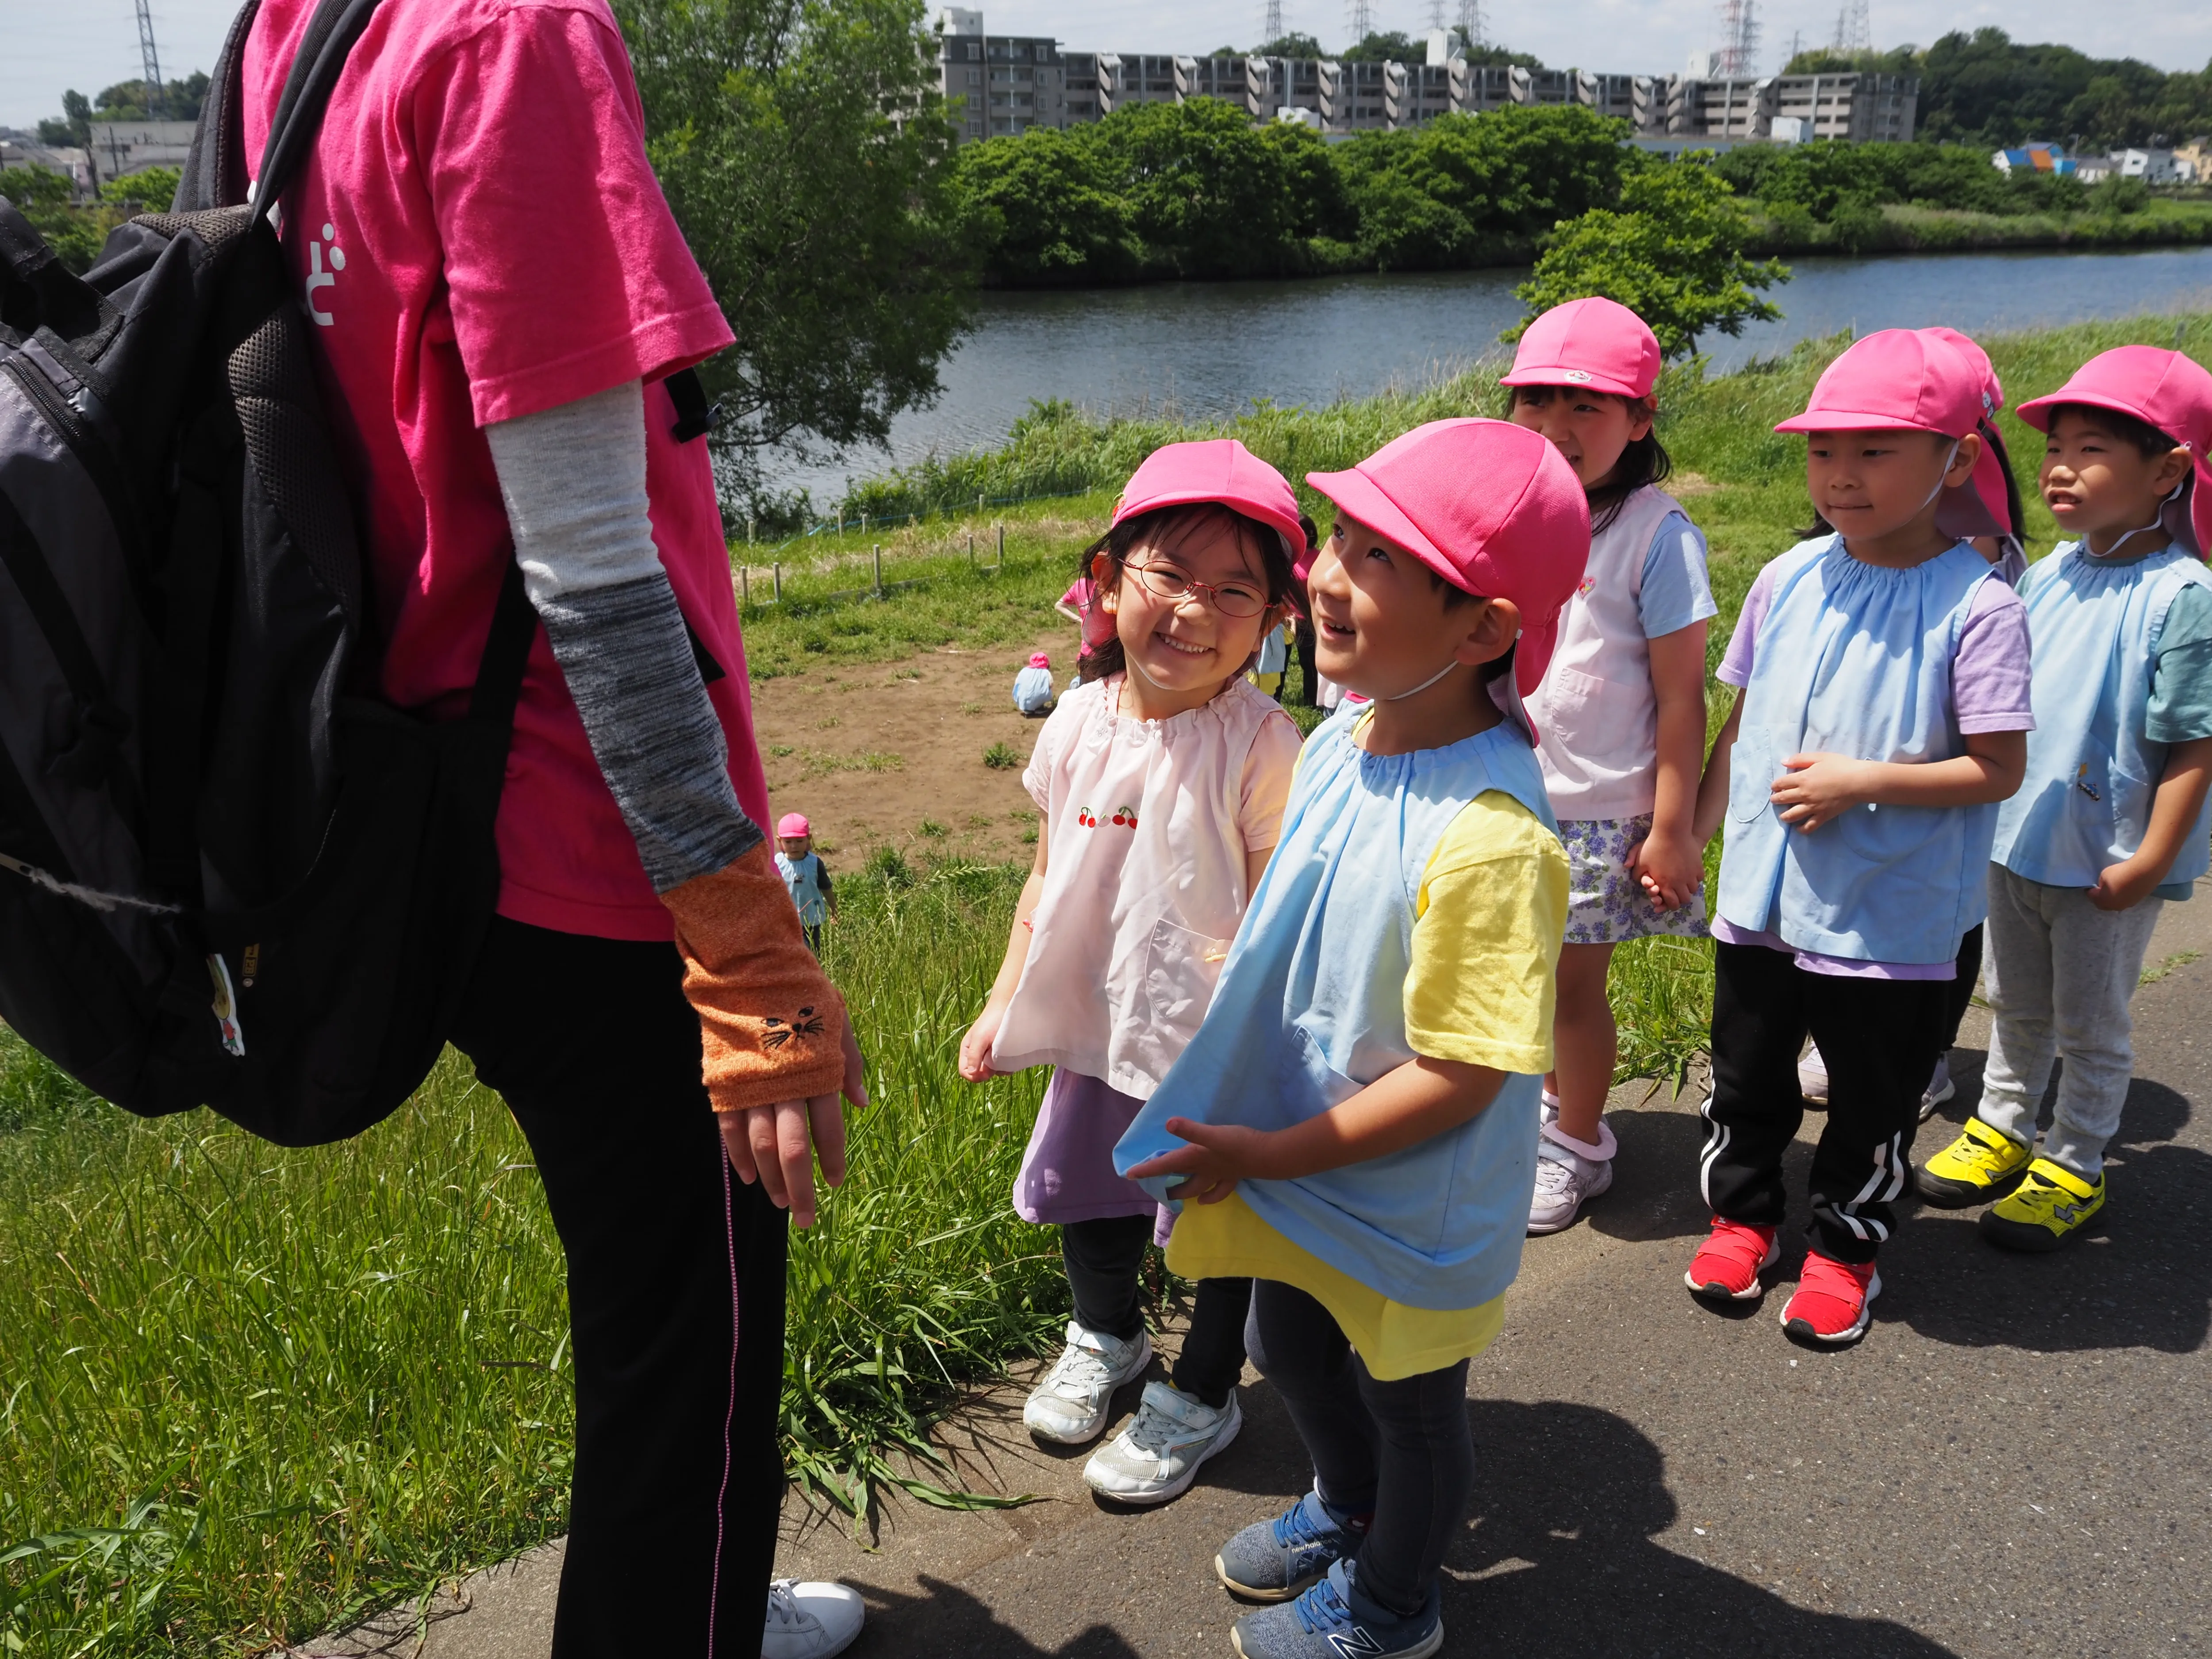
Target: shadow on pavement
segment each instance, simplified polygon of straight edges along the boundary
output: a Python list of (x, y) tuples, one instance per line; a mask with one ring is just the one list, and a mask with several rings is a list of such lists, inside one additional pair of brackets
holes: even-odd
[[(1752, 1581), (1673, 1552), (1652, 1539), (1677, 1518), (1659, 1447), (1623, 1418), (1591, 1407), (1557, 1402), (1527, 1404), (1474, 1401), (1468, 1409), (1477, 1447), (1478, 1487), (1468, 1537), (1446, 1560), (1447, 1650), (1522, 1655), (1530, 1659), (1664, 1659), (1760, 1654), (1862, 1659), (1942, 1659), (1952, 1651), (1893, 1621), (1811, 1612)], [(1798, 1559), (1770, 1564), (1778, 1581), (1808, 1565)]]

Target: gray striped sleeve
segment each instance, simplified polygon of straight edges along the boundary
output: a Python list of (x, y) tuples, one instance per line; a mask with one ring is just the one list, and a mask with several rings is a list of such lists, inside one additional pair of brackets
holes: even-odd
[(605, 393), (486, 428), (527, 588), (580, 715), (597, 763), (636, 842), (646, 871), (658, 893), (724, 867), (764, 839), (738, 804), (726, 769), (727, 747), (673, 592), (653, 542), (647, 509), (641, 387), (634, 381)]

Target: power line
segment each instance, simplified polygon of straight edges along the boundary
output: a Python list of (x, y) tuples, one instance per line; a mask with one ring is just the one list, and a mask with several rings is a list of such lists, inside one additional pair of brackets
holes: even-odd
[(155, 38), (149, 0), (137, 0), (136, 9), (142, 56), (142, 66), (150, 115), (160, 116), (166, 101)]
[(1429, 27), (1431, 31), (1442, 31), (1446, 28), (1445, 12), (1445, 0), (1431, 0), (1428, 8)]
[(1853, 54), (1872, 51), (1869, 0), (1844, 0), (1839, 9), (1832, 48), (1838, 54)]
[(1371, 0), (1350, 0), (1347, 9), (1352, 43), (1356, 45), (1365, 40), (1373, 32), (1373, 10)]
[(1721, 0), (1718, 9), (1722, 44), (1717, 70), (1723, 76), (1744, 76), (1755, 73), (1759, 32), (1755, 0)]
[(1459, 0), (1459, 30), (1464, 41), (1471, 50), (1488, 46), (1485, 15), (1480, 0)]
[(1267, 0), (1263, 14), (1263, 40), (1271, 44), (1281, 40), (1285, 33), (1282, 0)]

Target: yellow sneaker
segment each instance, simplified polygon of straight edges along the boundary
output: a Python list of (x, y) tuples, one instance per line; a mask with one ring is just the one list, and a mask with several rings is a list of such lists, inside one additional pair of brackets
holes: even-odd
[(1917, 1191), (1927, 1202), (1942, 1208), (1966, 1208), (2001, 1195), (2018, 1182), (2032, 1159), (2032, 1148), (2017, 1143), (1977, 1118), (1968, 1118), (1959, 1137), (1947, 1148), (1928, 1159), (1917, 1173)]
[(2015, 1190), (1984, 1213), (1978, 1223), (1984, 1237), (1994, 1243), (2016, 1250), (2042, 1252), (2056, 1250), (2075, 1236), (2105, 1205), (2107, 1185), (2101, 1176), (2093, 1183), (2052, 1161), (2040, 1157), (2033, 1159)]

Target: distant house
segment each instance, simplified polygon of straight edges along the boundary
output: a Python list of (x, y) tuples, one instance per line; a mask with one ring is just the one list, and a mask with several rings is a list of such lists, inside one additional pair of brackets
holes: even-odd
[(0, 130), (0, 167), (38, 167), (69, 178), (74, 191), (80, 195), (89, 194), (94, 186), (87, 153), (82, 149), (50, 146), (38, 142), (30, 135), (9, 130)]
[(195, 122), (139, 120), (94, 123), (92, 128), (92, 157), (101, 180), (113, 179), (154, 167), (182, 167), (188, 157)]
[(2129, 149), (2112, 152), (2111, 157), (2121, 176), (2142, 179), (2150, 185), (2170, 185), (2182, 182), (2174, 151), (2168, 149)]
[(2008, 175), (2017, 171), (2070, 174), (2077, 172), (2077, 159), (2067, 156), (2063, 146), (2054, 142), (2029, 140), (2018, 148), (1994, 151), (1991, 164)]
[(2118, 157), (2107, 156), (2083, 156), (2074, 158), (2073, 173), (2083, 185), (2094, 185), (2122, 171)]

